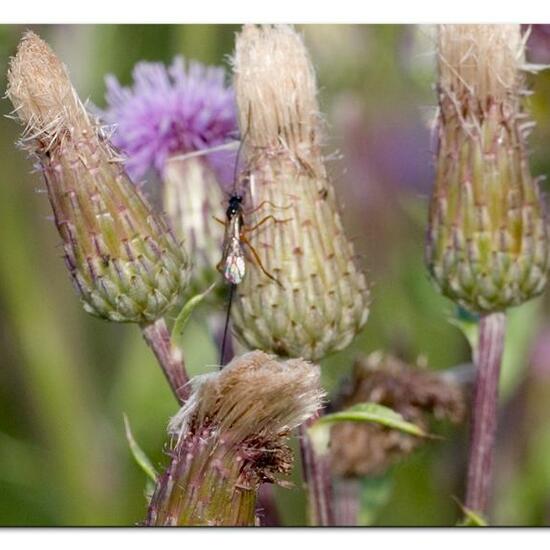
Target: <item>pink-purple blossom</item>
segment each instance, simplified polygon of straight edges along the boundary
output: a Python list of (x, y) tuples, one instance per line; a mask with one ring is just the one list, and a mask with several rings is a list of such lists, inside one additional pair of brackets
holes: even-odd
[[(113, 75), (106, 76), (107, 94), (106, 92), (107, 108), (102, 114), (104, 121), (113, 127), (111, 141), (127, 157), (126, 170), (134, 181), (139, 180), (152, 168), (162, 175), (167, 159), (171, 156), (209, 149), (238, 138), (238, 129), (234, 90), (225, 82), (225, 70), (221, 67), (207, 66), (195, 61), (186, 62), (182, 57), (176, 57), (168, 68), (163, 63), (141, 62), (134, 67), (132, 87), (123, 87)], [(236, 150), (209, 153), (205, 158), (217, 172), (222, 184), (232, 180)]]

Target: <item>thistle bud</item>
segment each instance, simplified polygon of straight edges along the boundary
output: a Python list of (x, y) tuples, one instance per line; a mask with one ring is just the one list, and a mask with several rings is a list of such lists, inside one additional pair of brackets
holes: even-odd
[(66, 69), (47, 44), (31, 32), (27, 32), (21, 41), (16, 56), (10, 63), (7, 94), (15, 108), (15, 112), (26, 126), (21, 144), (37, 157), (46, 182), (49, 200), (53, 210), (56, 226), (62, 238), (67, 266), (87, 312), (113, 321), (147, 323), (157, 320), (178, 301), (187, 279), (187, 260), (181, 245), (174, 237), (163, 219), (154, 214), (144, 198), (124, 173), (120, 159), (103, 136), (100, 128), (89, 116), (71, 84)]
[(238, 286), (234, 320), (237, 332), (248, 346), (260, 348), (280, 355), (318, 360), (330, 352), (346, 347), (366, 322), (368, 313), (368, 287), (364, 276), (357, 266), (352, 243), (345, 236), (333, 187), (328, 179), (320, 147), (322, 136), (314, 70), (301, 37), (288, 26), (246, 26), (237, 38), (234, 64), (237, 101), (244, 144), (245, 169), (250, 175), (251, 202), (248, 217), (245, 211), (245, 236), (258, 257), (251, 255), (244, 281)]
[(524, 59), (524, 44), (519, 25), (440, 25), (438, 39), (438, 55), (439, 63), (436, 180), (431, 203), (427, 241), (427, 264), (436, 284), (444, 295), (466, 308), (479, 313), (490, 313), (520, 304), (540, 294), (545, 288), (549, 263), (548, 229), (537, 183), (531, 176), (528, 163), (526, 137), (531, 124), (527, 121), (523, 106), (524, 80), (521, 70)]
[[(360, 359), (355, 363), (351, 379), (344, 385), (335, 403), (335, 408), (344, 409), (360, 403), (373, 402), (389, 407), (402, 415), (404, 419), (417, 425), (424, 431), (428, 431), (428, 416), (432, 415), (439, 419), (447, 418), (456, 424), (463, 419), (465, 410), (464, 395), (461, 387), (435, 373), (417, 366), (410, 366), (391, 356), (376, 352), (365, 358)], [(333, 470), (338, 477), (351, 478), (382, 473), (394, 462), (412, 452), (422, 440), (395, 430), (389, 430), (376, 424), (342, 423), (333, 426), (331, 436), (331, 460)]]
[(280, 362), (258, 350), (236, 358), (221, 371), (196, 377), (192, 381), (192, 394), (168, 427), (173, 439), (170, 465), (160, 478), (150, 504), (147, 525), (252, 525), (256, 524), (255, 509), (257, 492), (261, 483), (281, 483), (280, 478), (291, 471), (293, 455), (286, 443), (291, 431), (313, 415), (320, 408), (322, 396), (319, 384), (319, 367), (298, 359)]

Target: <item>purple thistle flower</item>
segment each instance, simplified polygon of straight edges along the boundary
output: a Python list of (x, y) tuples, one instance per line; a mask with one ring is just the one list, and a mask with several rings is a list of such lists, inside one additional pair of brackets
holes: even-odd
[[(172, 155), (189, 153), (215, 147), (238, 137), (238, 128), (234, 92), (232, 88), (225, 84), (225, 70), (220, 67), (209, 67), (194, 61), (186, 63), (182, 57), (176, 57), (168, 69), (163, 63), (140, 62), (133, 68), (133, 87), (123, 87), (113, 75), (106, 76), (108, 108), (102, 113), (104, 121), (114, 126), (111, 141), (127, 156), (126, 169), (131, 178), (135, 180), (143, 177), (149, 169), (153, 168), (162, 175), (166, 161)], [(216, 172), (222, 184), (232, 180), (236, 151), (231, 150), (208, 154), (205, 158)]]

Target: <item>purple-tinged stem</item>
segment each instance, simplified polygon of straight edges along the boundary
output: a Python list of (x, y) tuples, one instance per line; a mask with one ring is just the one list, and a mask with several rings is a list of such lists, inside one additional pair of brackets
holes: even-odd
[(481, 317), (479, 325), (479, 341), (476, 361), (477, 369), (472, 417), (465, 506), (469, 509), (485, 515), (487, 511), (492, 478), (493, 455), (497, 423), (498, 397), (498, 389), (502, 356), (504, 347), (506, 318), (505, 313), (492, 313)]
[(357, 479), (342, 479), (335, 482), (334, 493), (334, 503), (335, 525), (340, 526), (358, 526), (360, 507), (360, 481)]
[(332, 481), (330, 465), (330, 457), (328, 454), (321, 456), (315, 453), (309, 436), (307, 430), (318, 418), (321, 414), (317, 413), (300, 426), (300, 444), (303, 474), (307, 489), (309, 507), (310, 523), (319, 526), (330, 526), (334, 525), (334, 515), (332, 507)]
[(150, 501), (146, 526), (254, 526), (256, 521), (255, 511), (257, 498), (255, 489), (246, 485), (246, 476), (242, 470), (243, 463), (239, 448), (221, 443), (219, 435), (207, 429), (202, 433), (182, 438), (171, 453), (172, 459), (166, 471), (158, 478), (153, 496)]
[(274, 485), (265, 483), (260, 486), (258, 493), (258, 499), (257, 503), (256, 514), (259, 519), (261, 526), (270, 527), (276, 527), (281, 526), (281, 521), (276, 502), (274, 492)]
[(142, 326), (142, 333), (145, 340), (154, 353), (177, 400), (181, 405), (187, 399), (189, 392), (188, 380), (189, 381), (181, 351), (174, 346), (171, 341), (170, 333), (163, 318), (161, 318), (151, 324)]

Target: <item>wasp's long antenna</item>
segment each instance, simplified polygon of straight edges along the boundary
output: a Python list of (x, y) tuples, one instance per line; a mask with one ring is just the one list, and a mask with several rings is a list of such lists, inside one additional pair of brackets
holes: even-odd
[(232, 284), (230, 285), (228, 306), (226, 316), (222, 341), (220, 353), (220, 359), (219, 361), (220, 369), (222, 369), (224, 365), (226, 347), (228, 332), (230, 321), (230, 317), (233, 299), (233, 296), (236, 285)]
[(241, 154), (247, 137), (250, 129), (251, 115), (252, 110), (250, 105), (249, 107), (247, 117), (247, 125), (244, 133), (241, 139), (237, 152), (234, 169), (233, 180), (233, 194), (236, 194), (237, 179), (239, 168), (239, 163)]
[(232, 149), (234, 148), (237, 149), (241, 146), (241, 141), (236, 139), (235, 140), (229, 141), (220, 145), (214, 146), (199, 150), (190, 152), (183, 154), (171, 156), (167, 159), (167, 162), (170, 162), (182, 160), (187, 160), (191, 158), (203, 156), (216, 152)]

